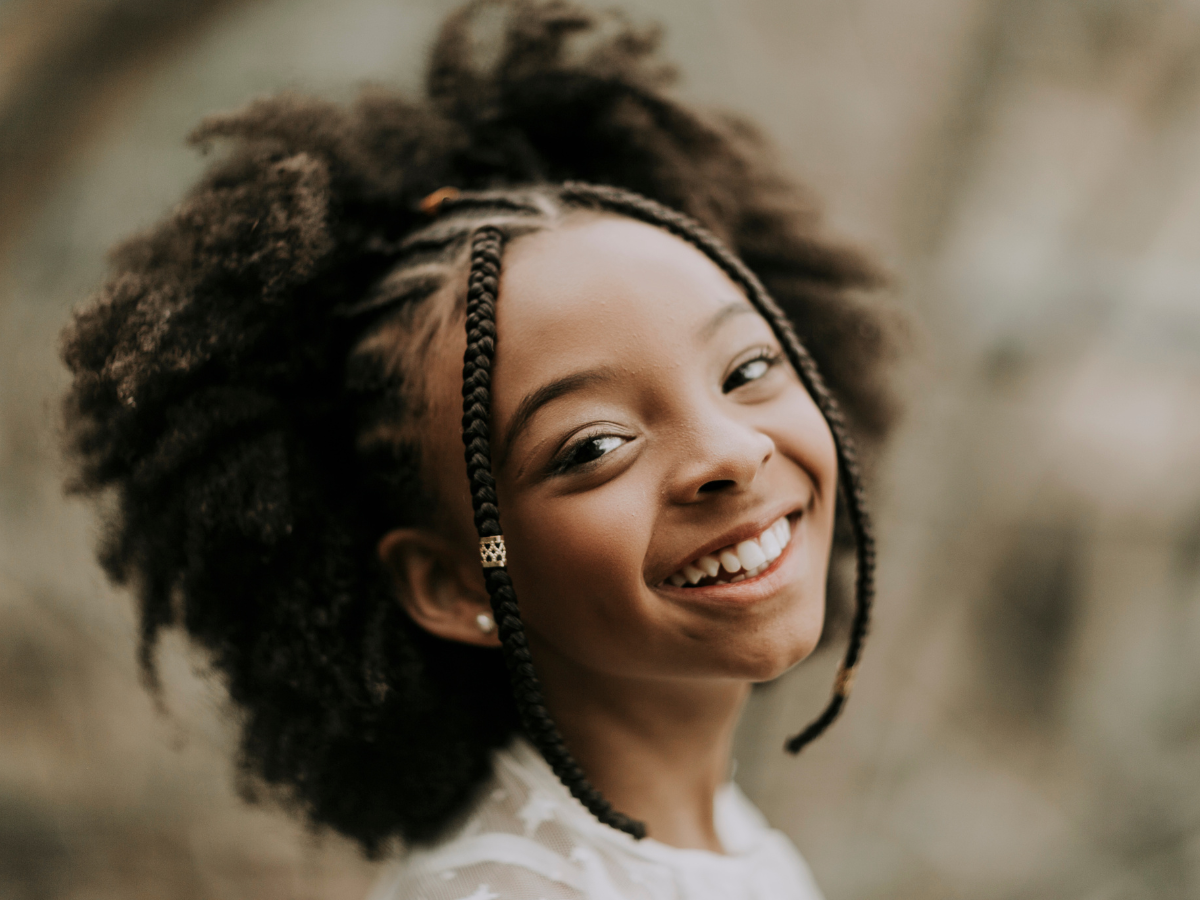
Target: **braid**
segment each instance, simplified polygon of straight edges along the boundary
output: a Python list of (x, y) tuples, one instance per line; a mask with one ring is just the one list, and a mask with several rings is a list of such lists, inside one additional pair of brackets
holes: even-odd
[(842, 491), (855, 540), (857, 569), (856, 606), (847, 649), (840, 666), (832, 695), (823, 712), (800, 733), (786, 741), (785, 748), (794, 754), (823, 733), (839, 714), (849, 694), (855, 670), (865, 642), (874, 595), (875, 546), (857, 456), (841, 410), (823, 380), (810, 354), (799, 340), (789, 320), (770, 297), (756, 276), (703, 226), (691, 218), (637, 194), (618, 188), (569, 182), (561, 188), (564, 201), (600, 208), (659, 226), (699, 248), (741, 288), (778, 337), (799, 377), (825, 417), (835, 440)]
[[(467, 299), (467, 342), (463, 373), (463, 438), (476, 527), (481, 539), (501, 535), (489, 447), (490, 377), (496, 341), (495, 310), (503, 236), (498, 226), (487, 225), (477, 229), (472, 244)], [(616, 811), (590, 783), (563, 743), (562, 737), (546, 709), (541, 686), (533, 666), (510, 577), (503, 565), (485, 568), (487, 587), (498, 628), (520, 718), (526, 733), (564, 785), (601, 822), (640, 839), (646, 834), (645, 825)]]

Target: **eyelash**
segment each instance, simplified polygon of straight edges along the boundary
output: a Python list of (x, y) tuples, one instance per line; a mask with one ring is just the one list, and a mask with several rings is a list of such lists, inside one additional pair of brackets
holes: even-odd
[(556, 461), (553, 467), (554, 474), (563, 474), (572, 470), (585, 467), (597, 461), (612, 451), (607, 451), (592, 459), (579, 462), (572, 461), (577, 452), (588, 445), (606, 438), (613, 438), (624, 443), (625, 438), (608, 432), (597, 432), (585, 436), (571, 444)]
[[(723, 393), (727, 393), (765, 377), (769, 372), (781, 362), (782, 358), (781, 354), (767, 348), (761, 348), (754, 357), (741, 362), (725, 380), (722, 386)], [(552, 469), (554, 474), (562, 474), (585, 467), (599, 460), (611, 450), (602, 453), (592, 459), (573, 463), (574, 456), (582, 449), (590, 444), (608, 438), (612, 438), (624, 443), (624, 438), (607, 432), (597, 432), (585, 436), (571, 444), (555, 462)], [(729, 387), (730, 382), (735, 375), (756, 362), (766, 362), (766, 367), (758, 377), (748, 379), (740, 384)]]
[[(739, 364), (725, 380), (722, 385), (723, 392), (727, 394), (738, 388), (763, 378), (783, 360), (779, 352), (766, 348), (760, 348), (755, 356)], [(731, 387), (729, 386), (735, 375), (755, 362), (765, 362), (766, 366), (762, 373), (755, 378), (749, 379)]]

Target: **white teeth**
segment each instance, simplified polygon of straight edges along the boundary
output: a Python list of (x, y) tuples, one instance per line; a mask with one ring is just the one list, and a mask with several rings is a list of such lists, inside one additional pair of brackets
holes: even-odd
[(736, 546), (735, 551), (743, 566), (747, 571), (758, 567), (766, 563), (766, 556), (757, 541), (752, 539), (740, 542)]
[(707, 554), (686, 565), (667, 580), (678, 588), (686, 584), (696, 585), (705, 578), (718, 578), (722, 569), (731, 576), (726, 583), (734, 583), (762, 574), (781, 554), (791, 540), (791, 527), (787, 518), (783, 517), (775, 522), (756, 538), (743, 541), (732, 547), (727, 547), (713, 554)]
[(774, 527), (776, 530), (776, 536), (781, 547), (786, 547), (790, 540), (791, 534), (790, 521), (785, 517), (778, 521)]
[(742, 567), (742, 562), (736, 554), (729, 550), (722, 550), (719, 555), (719, 561), (726, 571), (731, 574), (738, 572)]
[(759, 539), (760, 544), (767, 560), (772, 561), (778, 557), (782, 551), (782, 549), (775, 535), (774, 526), (763, 533)]

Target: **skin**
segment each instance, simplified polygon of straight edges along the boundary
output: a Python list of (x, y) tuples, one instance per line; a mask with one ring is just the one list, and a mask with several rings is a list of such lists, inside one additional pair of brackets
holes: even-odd
[[(751, 684), (777, 677), (812, 651), (821, 631), (836, 495), (836, 456), (831, 432), (765, 323), (727, 276), (697, 249), (658, 228), (614, 216), (580, 212), (558, 229), (522, 237), (506, 249), (497, 306), (498, 342), (493, 371), (493, 463), (511, 574), (549, 709), (589, 778), (617, 809), (645, 822), (652, 838), (669, 845), (723, 852), (713, 826), (713, 796), (729, 772), (731, 735)], [(489, 610), (478, 558), (461, 445), (461, 362), (466, 340), (460, 322), (440, 330), (429, 350), (430, 402), (424, 449), (429, 477), (444, 506), (438, 528), (393, 530), (380, 543), (380, 555), (394, 574), (400, 601), (419, 624), (440, 637), (497, 646), (497, 636), (481, 632), (475, 617)], [(700, 588), (674, 588), (665, 579), (704, 552), (757, 534), (784, 514), (790, 516), (794, 538), (767, 572), (738, 584)], [(543, 387), (569, 387), (525, 417), (518, 411)]]

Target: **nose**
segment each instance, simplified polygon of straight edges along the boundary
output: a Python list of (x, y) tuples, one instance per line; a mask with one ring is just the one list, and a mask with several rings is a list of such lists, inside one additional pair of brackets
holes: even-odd
[(687, 428), (681, 438), (680, 449), (681, 463), (676, 469), (671, 488), (672, 499), (681, 503), (695, 502), (711, 494), (744, 490), (752, 484), (776, 450), (774, 440), (768, 435), (746, 423), (720, 415), (711, 415)]

